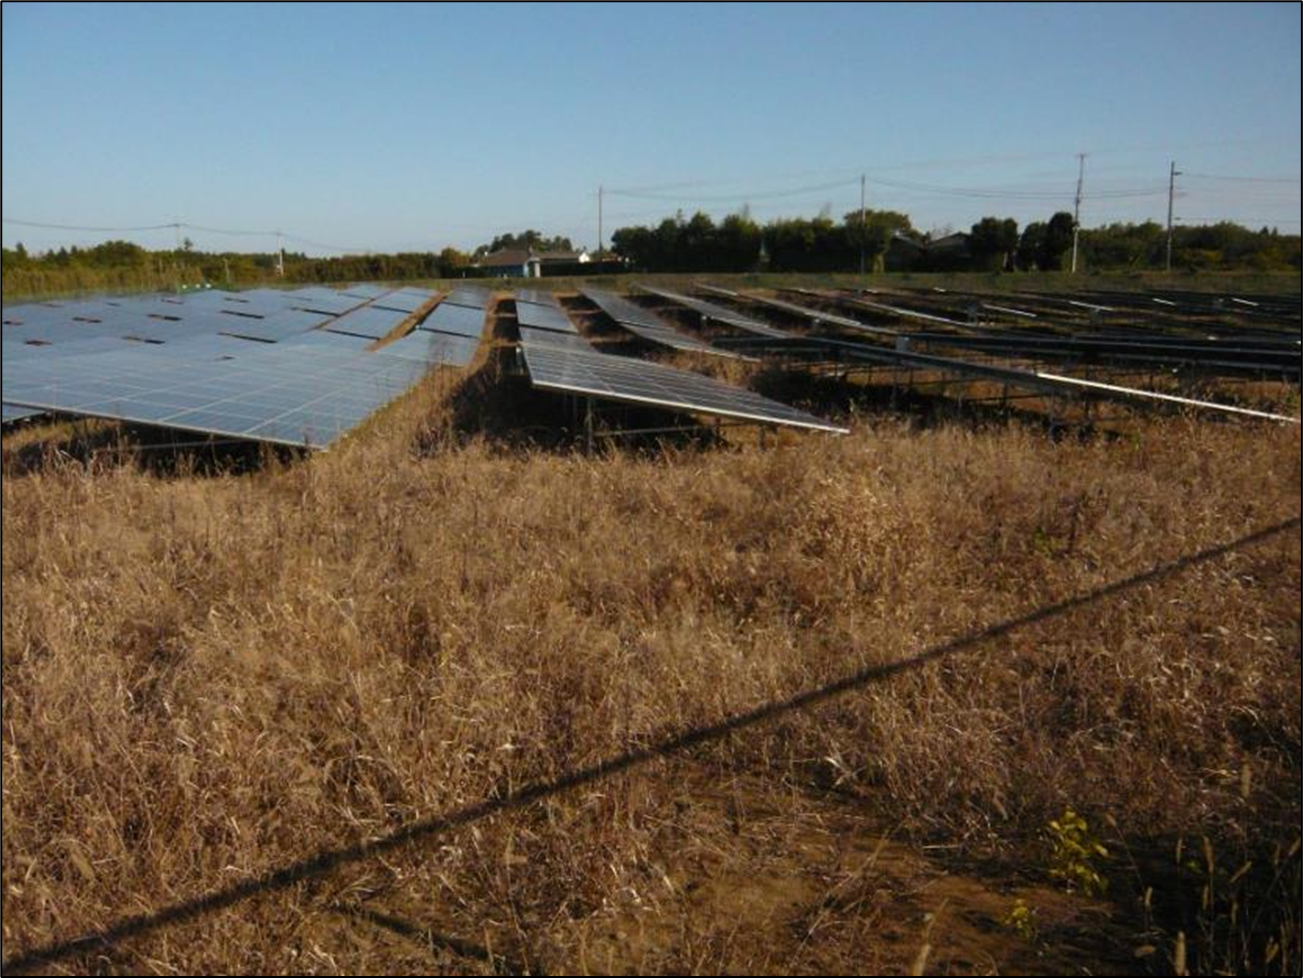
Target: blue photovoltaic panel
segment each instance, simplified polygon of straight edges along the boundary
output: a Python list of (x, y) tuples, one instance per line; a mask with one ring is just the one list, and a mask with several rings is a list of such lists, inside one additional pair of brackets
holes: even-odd
[(438, 306), (419, 326), (420, 330), (450, 333), (477, 338), (481, 337), (485, 326), (486, 315), (483, 309), (452, 305), (445, 301)]
[(351, 286), (346, 289), (341, 291), (342, 295), (357, 297), (361, 299), (375, 299), (392, 291), (389, 287), (363, 283)]
[(415, 312), (432, 300), (436, 293), (431, 291), (407, 289), (402, 289), (388, 294), (377, 299), (373, 303), (374, 307), (402, 311), (410, 314)]
[(294, 308), (335, 315), (341, 314), (362, 304), (367, 299), (345, 295), (319, 286), (299, 290), (293, 295), (290, 304)]
[(4, 399), (15, 405), (321, 449), (412, 385), (427, 370), (427, 364), (410, 359), (263, 344), (257, 354), (226, 359), (155, 358), (153, 363), (133, 354), (114, 353), (60, 358), (48, 363), (24, 363), (19, 377), (5, 364)]
[(379, 349), (376, 354), (413, 359), (433, 365), (438, 364), (463, 368), (473, 360), (479, 344), (478, 338), (417, 330)]
[(326, 328), (334, 332), (344, 332), (378, 339), (385, 336), (405, 320), (409, 314), (403, 312), (379, 308), (369, 305), (344, 314), (329, 322)]
[(278, 342), (281, 347), (308, 347), (316, 349), (359, 352), (367, 350), (376, 342), (373, 338), (346, 333), (333, 332), (325, 329), (316, 329), (294, 335)]
[(42, 413), (41, 411), (32, 409), (13, 406), (6, 404), (0, 405), (3, 410), (3, 422), (8, 423), (36, 416)]

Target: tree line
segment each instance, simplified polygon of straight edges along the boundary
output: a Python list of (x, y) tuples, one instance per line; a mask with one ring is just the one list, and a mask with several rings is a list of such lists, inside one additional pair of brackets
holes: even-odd
[[(907, 215), (892, 211), (847, 212), (839, 223), (828, 216), (774, 220), (762, 226), (743, 212), (716, 223), (702, 211), (687, 218), (681, 212), (653, 226), (621, 227), (612, 234), (613, 248), (639, 272), (736, 272), (762, 270), (788, 272), (921, 271), (1057, 271), (1069, 266), (1076, 224), (1071, 213), (1058, 211), (1045, 221), (1032, 221), (1020, 230), (1014, 218), (984, 217), (965, 232), (929, 234), (916, 231)], [(1179, 227), (1173, 233), (1173, 268), (1183, 270), (1299, 270), (1301, 239), (1265, 227), (1255, 232), (1229, 221), (1210, 225)], [(1165, 267), (1166, 228), (1152, 221), (1080, 229), (1077, 235), (1078, 268), (1113, 271)]]
[[(1020, 228), (1014, 218), (984, 217), (965, 232), (928, 234), (917, 231), (906, 214), (888, 210), (852, 211), (837, 221), (825, 213), (812, 218), (784, 218), (759, 225), (745, 209), (718, 222), (700, 211), (687, 218), (681, 212), (653, 226), (620, 227), (611, 236), (613, 249), (633, 272), (831, 272), (878, 271), (1060, 271), (1068, 263), (1075, 230), (1072, 215), (1063, 211)], [(110, 241), (88, 248), (71, 247), (31, 254), (20, 244), (3, 250), (3, 289), (5, 296), (108, 289), (141, 290), (200, 285), (245, 285), (277, 281), (280, 277), (276, 253), (202, 252), (187, 239), (176, 249), (150, 251), (128, 241)], [(302, 283), (419, 280), (472, 276), (475, 257), (502, 248), (533, 247), (537, 250), (570, 250), (570, 240), (530, 230), (498, 236), (469, 255), (449, 246), (440, 251), (312, 257), (296, 252), (284, 253), (284, 280)], [(1300, 270), (1300, 237), (1265, 228), (1255, 231), (1230, 222), (1176, 228), (1173, 243), (1173, 267), (1179, 270)], [(1166, 231), (1153, 221), (1079, 229), (1078, 268), (1106, 271), (1163, 268), (1166, 260)]]

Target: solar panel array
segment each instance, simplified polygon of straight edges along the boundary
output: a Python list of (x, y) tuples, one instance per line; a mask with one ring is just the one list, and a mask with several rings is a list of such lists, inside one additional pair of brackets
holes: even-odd
[[(350, 294), (316, 286), (295, 290), (258, 289), (242, 293), (214, 292), (9, 307), (3, 311), (3, 396), (5, 422), (47, 411), (105, 418), (203, 433), (322, 449), (415, 383), (432, 365), (469, 363), (479, 338), (426, 333), (409, 335), (373, 352), (375, 340), (391, 332), (435, 295), (421, 290), (359, 286)], [(377, 303), (397, 294), (388, 308)]]
[(678, 331), (650, 311), (624, 298), (604, 290), (585, 288), (580, 292), (605, 312), (609, 317), (629, 331), (650, 342), (680, 350), (732, 357), (737, 357), (736, 353), (715, 347), (706, 342)]
[(636, 287), (643, 291), (693, 310), (706, 319), (717, 321), (753, 334), (770, 337), (785, 337), (791, 334), (782, 330), (712, 302), (643, 284), (637, 284)]
[(526, 328), (521, 331), (521, 345), (531, 380), (534, 387), (592, 396), (609, 400), (762, 423), (842, 433), (846, 430), (807, 413), (746, 390), (688, 371), (637, 359), (601, 353), (580, 338), (552, 331)]

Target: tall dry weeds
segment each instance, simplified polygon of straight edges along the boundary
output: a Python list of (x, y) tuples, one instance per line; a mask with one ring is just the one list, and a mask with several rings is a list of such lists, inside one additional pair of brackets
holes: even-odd
[[(483, 441), (429, 452), (448, 392), (434, 380), (332, 454), (239, 477), (160, 478), (131, 465), (53, 464), (4, 481), (4, 939), (6, 956), (117, 921), (519, 786), (884, 662), (1298, 514), (1299, 431), (1169, 420), (1142, 425), (1121, 441), (1055, 442), (1034, 430), (865, 424), (847, 438), (786, 438), (778, 447), (645, 456), (499, 451)], [(1297, 824), (1300, 776), (1298, 531), (1017, 632), (1008, 638), (693, 751), (690, 766), (817, 793), (828, 788), (894, 820), (905, 838), (947, 840), (988, 852), (1026, 844), (1065, 803), (1112, 820), (1128, 838), (1203, 830), (1263, 842)], [(606, 923), (647, 902), (679, 841), (663, 833), (683, 805), (680, 769), (634, 773), (230, 909), (64, 963), (77, 970), (298, 971), (492, 970), (503, 954), (525, 968), (579, 969)], [(483, 946), (490, 957), (441, 956), (338, 914), (340, 905), (405, 907)], [(758, 964), (757, 949), (712, 929), (666, 938), (644, 966), (710, 969)]]

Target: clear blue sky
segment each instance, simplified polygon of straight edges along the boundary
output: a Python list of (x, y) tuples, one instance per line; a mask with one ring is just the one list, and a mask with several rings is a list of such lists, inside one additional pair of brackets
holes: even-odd
[[(868, 174), (869, 205), (905, 210), (920, 229), (965, 228), (986, 214), (1038, 220), (1071, 206), (1079, 152), (1088, 152), (1082, 224), (1165, 218), (1168, 160), (1181, 168), (1177, 216), (1192, 221), (1232, 219), (1298, 233), (1300, 212), (1300, 8), (1298, 4), (792, 5), (102, 5), (6, 3), (3, 8), (3, 203), (5, 219), (114, 228), (180, 221), (222, 229), (282, 229), (320, 245), (377, 250), (471, 248), (500, 232), (530, 227), (596, 245), (598, 184), (606, 185), (605, 229), (701, 208), (719, 217), (748, 203), (757, 219), (830, 210), (836, 217), (859, 206), (859, 174)], [(36, 249), (122, 237), (153, 246), (171, 245), (172, 231), (113, 233), (44, 230), (4, 223), (3, 239)], [(269, 250), (275, 239), (190, 232), (198, 247)]]

